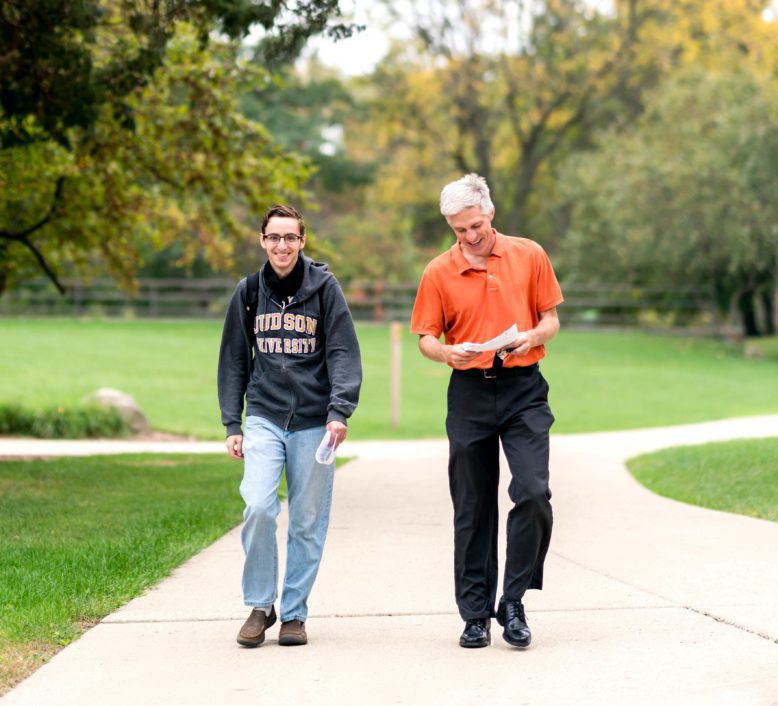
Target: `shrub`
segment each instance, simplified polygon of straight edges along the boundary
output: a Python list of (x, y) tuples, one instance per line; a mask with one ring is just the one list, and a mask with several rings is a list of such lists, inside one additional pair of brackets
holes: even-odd
[(38, 410), (29, 410), (14, 404), (4, 405), (0, 404), (0, 434), (6, 435), (29, 436), (41, 438), (66, 438), (71, 439), (84, 438), (125, 437), (132, 435), (131, 428), (116, 409), (92, 405), (66, 408), (61, 407)]
[(34, 417), (33, 413), (25, 409), (18, 405), (0, 405), (0, 435), (30, 435)]

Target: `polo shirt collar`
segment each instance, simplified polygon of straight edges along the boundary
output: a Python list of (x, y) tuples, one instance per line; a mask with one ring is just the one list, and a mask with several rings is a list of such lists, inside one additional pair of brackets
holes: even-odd
[[(463, 274), (468, 270), (474, 268), (464, 256), (458, 242), (455, 242), (451, 249), (452, 257), (455, 266), (459, 274)], [(490, 256), (502, 257), (504, 250), (504, 246), (500, 235), (494, 228), (495, 242), (492, 250)]]
[(495, 243), (491, 253), (490, 254), (498, 257), (502, 257), (504, 252), (504, 248), (503, 237), (496, 229), (492, 229), (495, 235)]

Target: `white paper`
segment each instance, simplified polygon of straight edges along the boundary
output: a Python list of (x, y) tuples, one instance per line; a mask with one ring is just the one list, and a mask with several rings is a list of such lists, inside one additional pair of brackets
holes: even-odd
[(462, 343), (463, 348), (470, 352), (481, 352), (498, 350), (514, 342), (518, 337), (518, 330), (516, 324), (513, 325), (500, 334), (496, 337), (488, 341), (482, 343), (466, 342)]
[(336, 451), (330, 431), (326, 431), (316, 451), (315, 456), (317, 462), (324, 465), (331, 464), (335, 459)]

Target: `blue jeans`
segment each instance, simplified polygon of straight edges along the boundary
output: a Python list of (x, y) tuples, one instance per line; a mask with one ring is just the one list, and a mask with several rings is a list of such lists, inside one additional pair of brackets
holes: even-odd
[(286, 570), (280, 608), (281, 622), (307, 619), (307, 600), (318, 572), (329, 522), (335, 464), (321, 465), (315, 459), (315, 451), (326, 430), (323, 426), (293, 432), (285, 431), (262, 417), (250, 416), (246, 419), (244, 438), (244, 475), (239, 491), (246, 504), (241, 538), (245, 556), (242, 585), (245, 605), (269, 611), (278, 596), (278, 550), (276, 538), (277, 518), (282, 508), (277, 495), (283, 469), (286, 464), (289, 515)]

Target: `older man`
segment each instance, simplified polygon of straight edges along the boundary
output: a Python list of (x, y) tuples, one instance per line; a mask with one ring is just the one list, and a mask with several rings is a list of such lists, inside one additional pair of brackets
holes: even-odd
[[(554, 420), (547, 401), (548, 386), (537, 365), (545, 354), (544, 344), (560, 329), (556, 308), (564, 299), (549, 260), (541, 246), (528, 239), (502, 235), (492, 227), (495, 211), (486, 181), (474, 173), (445, 186), (440, 197), (441, 212), (456, 235), (456, 244), (428, 264), (421, 279), (412, 316), (411, 330), (420, 336), (419, 347), (423, 356), (453, 367), (448, 389), (449, 482), (454, 511), (455, 577), (456, 602), (465, 627), (460, 639), (461, 647), (474, 648), (490, 645), (490, 617), (504, 627), (503, 638), (514, 647), (527, 648), (532, 640), (522, 603), (526, 589), (542, 589), (543, 567), (552, 529), (549, 481), (549, 430)], [(499, 442), (507, 456), (511, 477), (509, 495), (513, 505), (507, 520), (507, 544), (502, 595), (496, 613), (499, 461)], [(473, 352), (464, 342), (486, 342), (516, 324), (519, 335), (497, 351)]]

